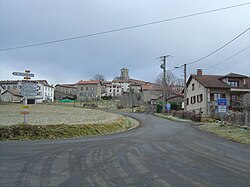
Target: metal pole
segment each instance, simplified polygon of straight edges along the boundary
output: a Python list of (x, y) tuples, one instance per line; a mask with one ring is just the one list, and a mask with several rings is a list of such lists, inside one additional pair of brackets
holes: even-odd
[(186, 83), (187, 76), (186, 73), (186, 64), (184, 64), (184, 111), (188, 110), (187, 109), (187, 101), (186, 88), (187, 90)]

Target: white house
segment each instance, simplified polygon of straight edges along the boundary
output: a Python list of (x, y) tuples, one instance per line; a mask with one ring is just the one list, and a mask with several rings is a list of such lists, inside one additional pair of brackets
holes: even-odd
[(187, 98), (186, 102), (188, 111), (202, 112), (204, 114), (209, 114), (217, 112), (217, 100), (221, 98), (227, 99), (227, 104), (229, 109), (234, 108), (240, 105), (240, 101), (245, 93), (250, 93), (250, 79), (248, 76), (232, 73), (228, 74), (224, 76), (216, 75), (203, 75), (201, 69), (198, 69), (196, 75), (191, 75), (187, 82), (187, 89), (186, 94)]
[(35, 96), (35, 101), (36, 103), (49, 102), (53, 102), (54, 100), (54, 88), (51, 84), (50, 86), (46, 80), (37, 80), (36, 83), (37, 81), (38, 89), (38, 94), (39, 95)]

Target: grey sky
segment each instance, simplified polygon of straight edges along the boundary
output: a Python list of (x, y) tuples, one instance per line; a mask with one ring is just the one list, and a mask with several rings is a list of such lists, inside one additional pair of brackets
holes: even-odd
[[(35, 75), (35, 79), (46, 79), (51, 83), (71, 83), (86, 79), (91, 79), (96, 73), (105, 75), (106, 79), (111, 79), (119, 75), (121, 67), (129, 68), (131, 77), (153, 82), (161, 71), (158, 56), (169, 54), (173, 56), (168, 62), (168, 69), (197, 59), (212, 52), (232, 39), (250, 26), (250, 5), (245, 6), (212, 13), (153, 25), (129, 30), (59, 43), (9, 51), (0, 51), (0, 80), (19, 78), (11, 75), (12, 71), (22, 71), (29, 68)], [(241, 0), (192, 0), (188, 1), (182, 0), (171, 1), (167, 0), (128, 0), (124, 1), (114, 0), (69, 0), (41, 0), (37, 1), (31, 0), (20, 1), (12, 0), (0, 0), (0, 49), (35, 43), (43, 42), (99, 32), (185, 15), (248, 2)], [(195, 73), (197, 68), (204, 69), (225, 59), (250, 45), (250, 31), (214, 55), (198, 63), (188, 66), (188, 74)], [(250, 47), (247, 50), (230, 60), (204, 72), (208, 74), (226, 74), (232, 72), (243, 74), (250, 76)], [(173, 72), (179, 79), (182, 75), (182, 69)]]

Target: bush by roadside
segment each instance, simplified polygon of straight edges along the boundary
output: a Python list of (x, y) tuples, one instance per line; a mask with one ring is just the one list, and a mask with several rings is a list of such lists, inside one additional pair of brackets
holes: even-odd
[(109, 124), (94, 124), (86, 125), (88, 124), (72, 125), (61, 124), (57, 125), (18, 125), (4, 126), (0, 126), (0, 141), (11, 140), (31, 140), (54, 139), (58, 139), (74, 137), (80, 137), (94, 135), (108, 134), (112, 133), (119, 132), (126, 130), (130, 128), (134, 125), (131, 121), (124, 118), (120, 118)]

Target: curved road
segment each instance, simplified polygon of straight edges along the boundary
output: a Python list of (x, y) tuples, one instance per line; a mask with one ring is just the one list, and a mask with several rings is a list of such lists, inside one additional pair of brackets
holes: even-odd
[(244, 145), (217, 137), (201, 131), (187, 124), (169, 121), (155, 117), (149, 114), (131, 114), (143, 123), (140, 127), (127, 132), (112, 135), (100, 136), (77, 139), (49, 141), (22, 141), (0, 142), (0, 186), (25, 186), (23, 187), (50, 186), (70, 187), (73, 186), (105, 186), (109, 187), (116, 186), (182, 186), (186, 187), (191, 186), (238, 186), (242, 187), (246, 186), (250, 186), (250, 146)]

